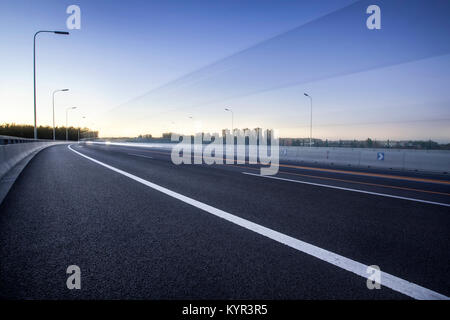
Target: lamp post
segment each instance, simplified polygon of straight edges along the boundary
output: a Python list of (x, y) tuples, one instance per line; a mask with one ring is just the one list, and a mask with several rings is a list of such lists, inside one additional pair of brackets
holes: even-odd
[(52, 33), (62, 35), (69, 35), (69, 32), (59, 31), (50, 31), (43, 30), (39, 31), (34, 34), (33, 49), (33, 70), (34, 90), (34, 139), (37, 139), (37, 129), (36, 110), (36, 36), (40, 33)]
[(234, 114), (231, 108), (225, 108), (225, 111), (227, 111), (231, 112), (231, 134), (234, 134), (234, 130), (233, 132), (234, 128), (233, 129), (234, 122), (233, 124), (234, 120)]
[(53, 100), (52, 98), (53, 104), (53, 140), (55, 140), (55, 93), (60, 92), (70, 91), (68, 90), (70, 89), (58, 89), (60, 90), (55, 90), (53, 93)]
[[(80, 136), (80, 126), (78, 129), (78, 142), (79, 144)], [(82, 116), (82, 119), (86, 119), (86, 117), (84, 116)]]
[(94, 132), (95, 123), (92, 121), (89, 122), (92, 127), (93, 128), (87, 128), (89, 129), (88, 133), (89, 131), (89, 139), (92, 140), (95, 138), (95, 130)]
[(188, 118), (192, 120), (193, 135), (195, 135), (195, 129), (194, 120), (193, 116), (188, 116)]
[(66, 141), (68, 141), (68, 111), (71, 110), (78, 108), (76, 107), (68, 107), (70, 108), (66, 108)]
[(312, 147), (312, 97), (306, 93), (303, 94), (310, 99), (310, 111), (311, 109), (310, 114), (310, 147)]

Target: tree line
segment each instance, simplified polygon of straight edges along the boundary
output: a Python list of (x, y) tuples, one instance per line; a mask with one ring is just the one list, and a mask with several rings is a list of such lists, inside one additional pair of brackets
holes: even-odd
[[(11, 136), (16, 137), (27, 138), (34, 139), (34, 126), (30, 125), (23, 125), (17, 124), (11, 123), (13, 124), (4, 124), (0, 125), (0, 135)], [(98, 138), (98, 131), (94, 131), (88, 128), (84, 127), (72, 127), (72, 126), (68, 128), (68, 139), (74, 141), (78, 141), (78, 135), (80, 139), (89, 139)], [(39, 126), (37, 129), (38, 139), (53, 139), (53, 127), (47, 126)], [(66, 127), (62, 126), (63, 127), (55, 127), (55, 136), (56, 140), (66, 140)]]

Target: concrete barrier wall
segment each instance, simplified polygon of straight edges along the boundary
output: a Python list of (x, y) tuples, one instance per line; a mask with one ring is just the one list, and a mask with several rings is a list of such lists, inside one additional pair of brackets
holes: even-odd
[[(285, 161), (300, 163), (314, 163), (324, 165), (348, 166), (352, 167), (385, 169), (428, 172), (437, 173), (450, 173), (450, 150), (418, 150), (394, 149), (344, 148), (306, 147), (280, 146), (280, 161)], [(138, 143), (92, 142), (87, 142), (90, 143), (107, 144), (148, 148), (156, 148), (170, 150), (177, 144), (163, 143)], [(238, 150), (242, 150), (243, 146), (238, 146)], [(247, 157), (249, 152), (246, 152)]]
[(326, 165), (349, 166), (365, 168), (374, 168), (400, 170), (429, 172), (442, 173), (450, 173), (450, 151), (446, 150), (413, 150), (391, 149), (376, 149), (354, 148), (326, 148), (292, 147), (280, 147), (280, 161), (288, 161), (323, 164)]
[(26, 143), (17, 143), (2, 145), (0, 145), (0, 179), (11, 169), (22, 160), (34, 152), (55, 144), (60, 144), (61, 142), (46, 142), (31, 142), (27, 141)]

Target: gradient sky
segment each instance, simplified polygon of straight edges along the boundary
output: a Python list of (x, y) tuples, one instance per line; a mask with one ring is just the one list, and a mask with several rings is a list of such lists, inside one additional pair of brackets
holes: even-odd
[[(379, 139), (431, 139), (450, 142), (450, 29), (447, 14), (450, 8), (449, 1), (389, 1), (282, 1), (278, 0), (130, 1), (46, 1), (1, 0), (0, 8), (0, 123), (33, 123), (32, 39), (37, 30), (66, 30), (66, 7), (74, 3), (80, 6), (82, 15), (81, 30), (70, 30), (70, 37), (40, 33), (37, 46), (38, 124), (51, 125), (51, 94), (54, 89), (68, 87), (71, 92), (56, 95), (56, 120), (58, 125), (65, 125), (65, 107), (77, 106), (70, 116), (71, 124), (94, 127), (103, 136), (130, 136), (150, 133), (156, 136), (166, 131), (185, 133), (202, 130), (212, 132), (231, 126), (231, 115), (223, 110), (229, 106), (234, 110), (235, 127), (262, 127), (278, 129), (281, 136), (307, 137), (309, 133), (309, 100), (302, 95), (306, 90), (314, 99), (314, 137), (333, 139), (364, 139), (368, 137)], [(368, 30), (365, 25), (367, 4), (379, 4), (382, 12), (382, 30)]]

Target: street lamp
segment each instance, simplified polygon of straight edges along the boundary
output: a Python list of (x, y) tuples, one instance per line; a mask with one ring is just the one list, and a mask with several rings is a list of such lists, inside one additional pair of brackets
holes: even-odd
[(66, 108), (66, 141), (68, 141), (68, 111), (71, 110), (78, 108), (76, 107), (68, 107), (70, 108)]
[(195, 129), (194, 120), (193, 116), (188, 116), (188, 118), (192, 120), (193, 132), (194, 136), (195, 134)]
[(312, 147), (312, 97), (306, 93), (303, 94), (310, 99), (310, 110), (311, 108), (310, 115), (310, 147)]
[(232, 117), (231, 128), (231, 133), (234, 134), (233, 127), (234, 118), (234, 114), (232, 110), (233, 109), (227, 108), (226, 108), (223, 110), (231, 112)]
[[(78, 142), (79, 144), (80, 136), (80, 127), (79, 125), (78, 132)], [(82, 119), (86, 119), (86, 117), (84, 116), (82, 116)]]
[(89, 135), (89, 139), (92, 140), (95, 138), (96, 138), (95, 135), (94, 126), (95, 128), (95, 123), (93, 121), (89, 121), (89, 123), (92, 127), (93, 128), (88, 128)]
[(53, 93), (53, 100), (52, 98), (53, 104), (53, 140), (55, 140), (55, 93), (60, 92), (70, 91), (68, 90), (70, 89), (58, 89), (60, 90), (55, 90)]
[(59, 31), (48, 31), (43, 30), (39, 31), (34, 34), (33, 51), (33, 66), (34, 86), (34, 139), (37, 139), (37, 130), (36, 111), (36, 36), (40, 33), (52, 33), (62, 35), (69, 35), (69, 32)]

